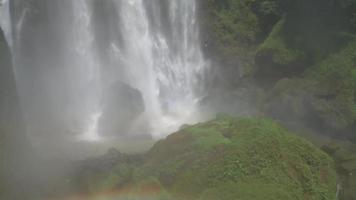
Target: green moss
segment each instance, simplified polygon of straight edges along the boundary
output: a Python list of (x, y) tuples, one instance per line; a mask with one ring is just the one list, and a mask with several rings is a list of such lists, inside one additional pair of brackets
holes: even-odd
[(239, 40), (244, 41), (254, 41), (256, 36), (257, 29), (258, 29), (257, 23), (257, 18), (255, 14), (251, 10), (251, 8), (253, 1), (249, 0), (226, 0), (224, 6), (217, 6), (221, 3), (215, 0), (211, 0), (208, 2), (211, 14), (212, 23), (213, 32), (216, 36), (221, 45), (226, 45), (231, 46)]
[[(356, 76), (354, 67), (356, 59), (356, 39), (355, 41), (350, 42), (347, 46), (338, 52), (330, 56), (326, 59), (319, 63), (315, 66), (311, 70), (307, 72), (307, 75), (317, 79), (325, 82), (325, 84), (327, 80), (336, 80), (338, 83), (343, 78), (347, 78), (347, 83), (339, 83), (340, 84), (345, 84), (345, 86), (355, 86), (355, 76)], [(334, 84), (329, 83), (329, 87), (333, 88), (338, 86), (331, 87)]]
[(343, 125), (342, 127), (347, 127), (351, 125), (355, 122), (356, 94), (356, 74), (355, 70), (356, 62), (356, 40), (355, 39), (338, 52), (329, 56), (329, 57), (317, 64), (306, 72), (306, 77), (312, 79), (318, 80), (321, 86), (326, 90), (328, 94), (335, 97), (331, 100), (330, 106), (326, 108), (329, 112), (334, 113), (335, 118), (333, 119)]
[[(173, 134), (166, 139), (156, 144), (150, 152), (147, 162), (141, 169), (141, 177), (156, 175), (169, 191), (185, 199), (194, 198), (205, 198), (210, 195), (213, 199), (219, 192), (235, 190), (218, 199), (235, 199), (240, 196), (246, 199), (262, 198), (264, 192), (265, 198), (290, 199), (303, 199), (306, 195), (313, 199), (335, 199), (335, 173), (332, 166), (332, 160), (325, 154), (309, 143), (295, 136), (291, 135), (288, 131), (269, 119), (239, 118), (231, 118), (224, 116), (212, 121), (185, 128), (177, 133)], [(240, 186), (249, 190), (243, 189), (239, 190)], [(258, 187), (261, 191), (255, 191)], [(210, 139), (206, 138), (215, 135)]]
[(355, 177), (356, 169), (356, 145), (350, 142), (340, 141), (335, 140), (323, 146), (323, 150), (333, 157), (335, 161), (340, 181), (339, 180), (340, 186), (341, 191), (339, 191), (340, 195), (340, 200), (347, 200), (356, 198), (355, 190), (356, 186), (356, 175)]
[(147, 153), (145, 161), (139, 166), (133, 167), (121, 162), (116, 168), (109, 172), (95, 173), (88, 176), (90, 191), (94, 192), (130, 188), (129, 195), (133, 199), (148, 195), (154, 199), (212, 199), (233, 200), (238, 199), (247, 200), (270, 199), (278, 200), (295, 199), (331, 200), (335, 199), (336, 178), (332, 159), (310, 143), (294, 135), (270, 119), (258, 118), (235, 118), (220, 114), (216, 119), (208, 122), (186, 127), (155, 144), (151, 150)]
[(281, 65), (286, 65), (295, 62), (299, 60), (304, 60), (306, 56), (304, 52), (300, 50), (292, 48), (287, 45), (285, 40), (283, 37), (283, 30), (285, 22), (285, 19), (283, 18), (276, 24), (271, 32), (267, 38), (258, 48), (256, 53), (258, 56), (267, 55), (271, 56), (274, 63)]
[(256, 45), (256, 39), (259, 32), (258, 19), (256, 15), (252, 10), (254, 0), (227, 0), (223, 2), (216, 0), (210, 0), (204, 3), (208, 5), (204, 11), (205, 14), (201, 21), (205, 30), (206, 37), (209, 44), (208, 48), (211, 56), (220, 60), (224, 65), (231, 66), (236, 66), (239, 62), (239, 66), (243, 68), (246, 74), (250, 73), (254, 64), (253, 58)]
[(288, 120), (298, 122), (302, 121), (307, 117), (312, 116), (316, 122), (320, 122), (322, 126), (329, 127), (333, 132), (350, 129), (354, 125), (356, 118), (356, 74), (355, 70), (356, 62), (356, 40), (349, 35), (350, 43), (345, 46), (335, 53), (317, 63), (305, 71), (302, 78), (289, 79), (285, 78), (278, 81), (265, 100), (265, 105), (272, 115), (285, 122)]

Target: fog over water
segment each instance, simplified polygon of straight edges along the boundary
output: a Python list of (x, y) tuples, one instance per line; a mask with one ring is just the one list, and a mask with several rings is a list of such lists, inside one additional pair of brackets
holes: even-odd
[(180, 0), (168, 1), (154, 0), (150, 1), (140, 0), (30, 0), (4, 0), (1, 9), (1, 26), (5, 31), (8, 42), (12, 48), (16, 78), (29, 137), (47, 141), (70, 138), (87, 141), (97, 141), (107, 138), (139, 138), (144, 137), (161, 138), (178, 129), (181, 125), (198, 121), (197, 104), (204, 95), (204, 75), (209, 67), (209, 63), (202, 55), (197, 18), (197, 3), (192, 0)]

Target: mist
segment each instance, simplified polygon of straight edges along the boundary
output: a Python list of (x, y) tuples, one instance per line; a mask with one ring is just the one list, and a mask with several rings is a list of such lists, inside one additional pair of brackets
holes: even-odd
[(1, 0), (0, 8), (0, 199), (12, 200), (153, 199), (177, 200), (181, 199), (242, 200), (281, 199), (351, 200), (356, 198), (354, 190), (356, 167), (355, 135), (356, 119), (355, 47), (356, 42), (355, 3), (351, 1), (310, 2), (302, 1), (298, 3), (269, 0), (248, 1), (240, 0), (209, 1), (201, 0)]

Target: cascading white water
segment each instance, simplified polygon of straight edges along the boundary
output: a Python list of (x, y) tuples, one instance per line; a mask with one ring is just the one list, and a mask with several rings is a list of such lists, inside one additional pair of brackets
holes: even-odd
[[(114, 51), (124, 64), (126, 76), (126, 82), (138, 89), (142, 92), (145, 100), (147, 118), (149, 118), (153, 129), (153, 134), (157, 136), (174, 131), (182, 124), (190, 122), (196, 111), (196, 104), (199, 98), (199, 79), (207, 65), (201, 53), (199, 35), (199, 26), (196, 21), (196, 2), (191, 0), (167, 1), (168, 16), (162, 15), (161, 7), (153, 5), (145, 5), (145, 1), (141, 0), (137, 0), (125, 1), (115, 1), (120, 14), (121, 33), (125, 46), (119, 51)], [(159, 1), (152, 1), (151, 4), (159, 4)]]
[(10, 7), (9, 0), (1, 0), (0, 3), (0, 26), (1, 28), (4, 32), (7, 42), (11, 48), (13, 44), (13, 43), (11, 27)]
[[(208, 65), (202, 54), (199, 37), (199, 26), (197, 20), (197, 3), (193, 0), (108, 0), (104, 1), (88, 0), (54, 0), (50, 1), (38, 0), (29, 3), (14, 0), (14, 4), (12, 12), (15, 20), (13, 23), (16, 39), (15, 53), (19, 83), (22, 93), (24, 107), (27, 108), (28, 123), (31, 128), (35, 127), (31, 132), (48, 132), (51, 128), (65, 126), (62, 131), (81, 133), (79, 138), (93, 140), (99, 138), (98, 127), (101, 116), (105, 114), (103, 108), (103, 97), (114, 82), (120, 81), (141, 92), (144, 102), (145, 111), (136, 120), (133, 124), (147, 123), (146, 132), (155, 137), (161, 137), (175, 130), (183, 124), (198, 120), (197, 113), (197, 102), (203, 94), (204, 73)], [(37, 128), (45, 125), (49, 125), (46, 129)], [(114, 109), (120, 113), (120, 107)]]
[(83, 132), (79, 136), (80, 139), (95, 141), (99, 139), (97, 131), (98, 122), (101, 115), (101, 111), (100, 100), (102, 96), (101, 93), (100, 66), (94, 51), (94, 36), (91, 24), (92, 12), (90, 7), (85, 0), (78, 0), (71, 2), (73, 3), (74, 17), (74, 29), (72, 37), (73, 41), (72, 42), (74, 49), (73, 58), (76, 62), (76, 72), (80, 76), (78, 84), (80, 85), (81, 90), (85, 91), (85, 95), (81, 102), (85, 103), (83, 112), (84, 112), (83, 118), (86, 124)]

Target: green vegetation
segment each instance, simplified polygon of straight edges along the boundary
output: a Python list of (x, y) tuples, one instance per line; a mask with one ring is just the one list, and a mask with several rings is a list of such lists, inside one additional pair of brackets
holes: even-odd
[[(224, 78), (231, 78), (227, 82), (234, 85), (225, 92), (230, 94), (241, 90), (241, 85), (256, 85), (264, 90), (261, 100), (256, 107), (260, 108), (258, 114), (276, 119), (291, 128), (310, 132), (307, 137), (329, 137), (355, 140), (356, 112), (356, 0), (350, 0), (250, 0), (209, 0), (203, 11), (209, 24), (203, 23), (210, 46), (206, 51), (211, 58), (217, 57), (222, 60), (219, 64)], [(339, 142), (332, 148), (327, 144), (327, 152), (336, 160), (338, 171), (341, 177), (342, 199), (355, 199), (355, 149), (354, 145)], [(213, 189), (206, 193), (210, 196), (240, 192), (227, 184), (219, 190)], [(259, 198), (255, 192), (248, 193), (248, 188), (258, 187), (265, 188), (260, 185), (245, 188), (242, 183), (239, 187), (243, 188), (247, 195), (254, 195), (254, 200)], [(281, 192), (284, 200), (290, 197)], [(235, 142), (231, 141), (223, 145), (233, 145)], [(243, 101), (236, 98), (236, 102)], [(236, 69), (235, 73), (230, 69)]]
[[(355, 125), (356, 107), (356, 22), (356, 0), (317, 0), (313, 1), (303, 0), (298, 1), (286, 0), (210, 0), (204, 3), (203, 11), (204, 15), (203, 23), (204, 33), (210, 46), (207, 50), (209, 56), (220, 59), (222, 73), (231, 80), (226, 81), (235, 85), (241, 85), (241, 75), (249, 82), (255, 83), (265, 89), (267, 95), (261, 103), (261, 112), (281, 120), (288, 119), (289, 121), (312, 117), (314, 121), (325, 128), (329, 129), (332, 134), (337, 135), (341, 132), (349, 134)], [(289, 110), (295, 111), (290, 118)], [(278, 109), (278, 103), (284, 107)], [(282, 91), (275, 95), (277, 90)], [(310, 126), (303, 122), (305, 126)], [(231, 71), (235, 68), (236, 72)], [(234, 91), (226, 91), (230, 93)], [(294, 95), (296, 99), (292, 99)]]
[(259, 56), (266, 55), (266, 54), (271, 56), (272, 57), (272, 61), (276, 64), (283, 65), (287, 65), (292, 63), (298, 60), (302, 60), (305, 59), (305, 55), (303, 51), (296, 50), (291, 48), (288, 48), (284, 40), (285, 40), (282, 35), (285, 21), (285, 19), (281, 19), (274, 27), (270, 34), (264, 42), (258, 47), (257, 51), (257, 55)]
[(284, 78), (278, 81), (270, 91), (264, 101), (266, 112), (276, 118), (286, 122), (299, 122), (304, 121), (302, 124), (308, 126), (308, 121), (314, 126), (320, 126), (317, 128), (322, 128), (327, 127), (334, 134), (340, 134), (339, 131), (346, 131), (352, 128), (355, 124), (356, 88), (356, 84), (354, 76), (354, 72), (356, 64), (356, 44), (354, 39), (344, 47), (307, 69), (300, 78), (296, 78), (288, 79)]
[(327, 144), (322, 147), (323, 150), (332, 156), (335, 160), (336, 166), (340, 179), (341, 186), (340, 191), (340, 195), (341, 199), (355, 199), (356, 197), (355, 191), (356, 185), (356, 151), (355, 153), (356, 146), (355, 144), (348, 142), (333, 141), (333, 142)]
[(356, 105), (356, 79), (355, 75), (356, 65), (356, 40), (355, 40), (349, 42), (349, 44), (338, 52), (329, 56), (329, 57), (317, 64), (308, 71), (306, 76), (313, 79), (317, 80), (324, 90), (326, 94), (333, 97), (330, 103), (332, 105), (325, 109), (329, 109), (329, 115), (334, 115), (333, 119), (337, 122), (342, 125), (341, 128), (352, 126), (356, 119), (355, 111)]
[(227, 116), (220, 116), (216, 119), (208, 122), (186, 127), (155, 144), (145, 157), (143, 164), (135, 165), (135, 170), (119, 170), (125, 165), (121, 163), (107, 174), (103, 180), (93, 179), (90, 185), (98, 183), (99, 190), (114, 190), (113, 185), (118, 189), (128, 187), (137, 188), (148, 180), (151, 189), (156, 188), (157, 193), (169, 193), (176, 199), (214, 199), (231, 200), (239, 198), (244, 200), (273, 199), (313, 199), (328, 200), (335, 199), (336, 187), (336, 177), (331, 158), (310, 143), (290, 133), (285, 129), (270, 119), (246, 118), (234, 118)]
[(221, 1), (217, 0), (210, 0), (202, 3), (205, 4), (204, 12), (205, 10), (206, 12), (201, 19), (204, 29), (206, 29), (204, 37), (208, 44), (209, 56), (221, 61), (226, 67), (239, 63), (243, 63), (243, 66), (247, 74), (249, 74), (254, 63), (253, 57), (257, 42), (256, 42), (259, 32), (258, 20), (256, 14), (251, 9), (253, 5), (253, 1), (249, 0), (242, 0), (238, 1), (232, 0)]

